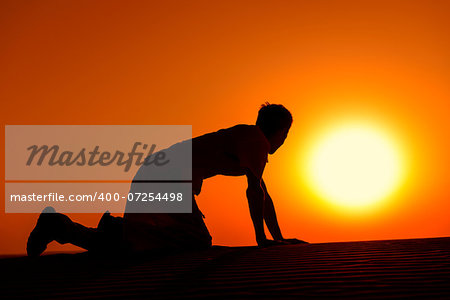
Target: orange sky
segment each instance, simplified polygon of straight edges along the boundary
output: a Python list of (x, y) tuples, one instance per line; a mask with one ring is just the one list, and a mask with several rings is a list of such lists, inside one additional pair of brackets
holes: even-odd
[[(2, 1), (0, 5), (1, 114), (2, 124), (192, 124), (194, 136), (239, 123), (254, 123), (259, 105), (265, 101), (284, 104), (294, 115), (294, 123), (286, 143), (269, 161), (264, 176), (275, 203), (284, 236), (316, 242), (445, 236), (450, 235), (449, 166), (450, 139), (449, 100), (450, 6), (447, 1), (341, 1), (334, 1), (165, 1)], [(404, 146), (411, 163), (407, 183), (379, 209), (362, 213), (337, 211), (307, 191), (301, 181), (299, 159), (308, 143), (323, 126), (355, 118), (369, 119), (392, 132)], [(216, 244), (237, 245), (254, 244), (254, 238), (245, 195), (246, 178), (217, 177), (206, 181), (198, 200)], [(24, 253), (27, 237), (37, 218), (36, 214), (0, 214), (0, 253)], [(97, 225), (99, 215), (72, 214), (73, 219), (89, 226)], [(50, 250), (75, 249), (51, 244)], [(1, 132), (4, 144), (4, 126)]]

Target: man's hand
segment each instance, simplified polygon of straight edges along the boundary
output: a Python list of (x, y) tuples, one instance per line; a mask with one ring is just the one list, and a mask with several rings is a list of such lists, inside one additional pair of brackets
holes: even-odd
[(259, 239), (258, 242), (258, 246), (260, 247), (264, 247), (282, 245), (286, 245), (305, 244), (310, 244), (307, 242), (302, 240), (294, 239), (296, 238), (290, 239), (274, 240), (270, 240), (265, 238), (263, 239)]
[(296, 244), (310, 244), (307, 242), (302, 240), (298, 240), (298, 239), (293, 238), (291, 239), (282, 239), (282, 241), (286, 243), (291, 245)]
[(259, 247), (265, 247), (281, 245), (286, 245), (289, 243), (287, 243), (282, 240), (276, 240), (262, 239), (257, 241)]
[(309, 244), (308, 242), (301, 240), (300, 240), (293, 238), (294, 239), (290, 239), (274, 240), (264, 239), (258, 240), (258, 246), (260, 247), (264, 247), (282, 245), (288, 245), (305, 244)]

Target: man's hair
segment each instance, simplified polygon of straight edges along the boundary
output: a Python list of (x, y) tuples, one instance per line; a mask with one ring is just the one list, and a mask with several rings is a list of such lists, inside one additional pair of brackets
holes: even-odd
[(290, 127), (292, 123), (293, 119), (291, 113), (283, 105), (277, 104), (270, 104), (269, 102), (265, 102), (261, 107), (258, 114), (256, 125), (259, 126), (266, 136), (270, 136), (280, 130)]

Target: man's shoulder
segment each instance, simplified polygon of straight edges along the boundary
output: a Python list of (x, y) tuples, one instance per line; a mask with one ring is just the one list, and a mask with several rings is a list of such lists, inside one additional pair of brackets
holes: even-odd
[(261, 130), (258, 126), (255, 125), (239, 124), (229, 128), (227, 129), (236, 134), (241, 135), (248, 137), (263, 138), (265, 139), (265, 137)]
[(256, 149), (258, 149), (258, 151), (267, 152), (270, 147), (270, 143), (269, 142), (259, 127), (255, 125), (237, 125), (233, 128), (235, 128), (235, 139), (237, 143), (242, 145), (240, 147), (245, 149), (249, 151)]

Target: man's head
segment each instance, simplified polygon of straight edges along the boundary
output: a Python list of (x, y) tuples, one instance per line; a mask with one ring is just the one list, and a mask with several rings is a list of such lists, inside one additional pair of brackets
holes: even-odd
[(271, 147), (269, 153), (272, 154), (284, 143), (293, 120), (291, 113), (283, 106), (279, 104), (271, 104), (267, 102), (262, 105), (258, 113), (256, 124), (262, 131), (270, 143)]

